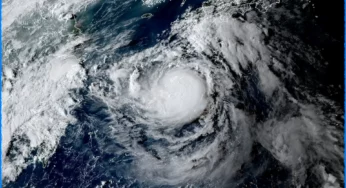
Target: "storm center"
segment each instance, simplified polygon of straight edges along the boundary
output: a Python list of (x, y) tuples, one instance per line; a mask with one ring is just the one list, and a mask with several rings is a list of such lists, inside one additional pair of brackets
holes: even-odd
[(206, 86), (204, 80), (191, 70), (184, 70), (178, 69), (176, 70), (172, 70), (164, 74), (157, 83), (151, 89), (150, 95), (152, 99), (152, 106), (157, 113), (156, 115), (161, 119), (170, 123), (187, 123), (197, 118), (203, 111), (206, 107), (207, 103), (206, 94)]

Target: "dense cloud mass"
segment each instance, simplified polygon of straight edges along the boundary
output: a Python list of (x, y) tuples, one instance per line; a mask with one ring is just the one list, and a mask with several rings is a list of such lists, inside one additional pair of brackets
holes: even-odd
[[(343, 120), (342, 101), (338, 95), (342, 92), (341, 85), (328, 80), (331, 61), (322, 50), (338, 43), (335, 36), (323, 30), (316, 30), (327, 44), (314, 42), (314, 36), (307, 37), (310, 27), (320, 28), (314, 17), (315, 3), (308, 1), (276, 1), (272, 0), (250, 1), (235, 0), (185, 1), (144, 0), (140, 1), (72, 1), (68, 2), (39, 0), (35, 2), (4, 1), (3, 47), (3, 119), (2, 170), (5, 187), (45, 187), (49, 186), (96, 187), (161, 187), (195, 186), (200, 187), (243, 187), (254, 185), (261, 187), (341, 187), (343, 183)], [(69, 20), (71, 12), (77, 13), (77, 20)]]

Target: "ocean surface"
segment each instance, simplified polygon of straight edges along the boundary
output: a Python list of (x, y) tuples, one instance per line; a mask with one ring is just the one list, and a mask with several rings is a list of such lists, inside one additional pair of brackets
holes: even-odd
[(2, 18), (3, 53), (2, 92), (2, 181), (4, 187), (134, 187), (181, 188), (204, 187), (208, 188), (283, 187), (343, 187), (344, 182), (343, 95), (343, 47), (344, 39), (342, 2), (329, 3), (324, 1), (292, 0), (174, 0), (36, 0), (30, 1), (4, 0)]

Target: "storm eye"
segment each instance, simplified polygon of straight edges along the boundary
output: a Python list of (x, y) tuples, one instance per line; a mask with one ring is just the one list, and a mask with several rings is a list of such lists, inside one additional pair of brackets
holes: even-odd
[(168, 71), (158, 79), (157, 83), (153, 85), (148, 94), (144, 98), (148, 105), (148, 109), (155, 111), (156, 113), (155, 117), (160, 119), (165, 122), (174, 124), (178, 124), (187, 123), (195, 119), (202, 113), (205, 108), (207, 104), (206, 95), (206, 85), (202, 79), (194, 72), (190, 70), (177, 69), (175, 70), (170, 70)]

